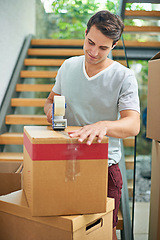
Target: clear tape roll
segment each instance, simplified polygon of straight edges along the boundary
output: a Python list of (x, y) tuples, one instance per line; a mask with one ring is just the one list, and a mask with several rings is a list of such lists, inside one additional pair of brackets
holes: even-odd
[(54, 96), (54, 115), (57, 116), (64, 116), (65, 114), (65, 97), (63, 96)]

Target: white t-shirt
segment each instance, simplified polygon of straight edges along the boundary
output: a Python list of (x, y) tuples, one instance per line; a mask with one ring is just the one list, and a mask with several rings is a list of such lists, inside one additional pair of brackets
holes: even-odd
[[(118, 119), (120, 111), (125, 110), (134, 110), (140, 112), (139, 103), (138, 91), (138, 87), (136, 79), (133, 72), (119, 63), (114, 61), (111, 65), (94, 76), (93, 77), (89, 77), (86, 72), (85, 67), (85, 56), (79, 56), (68, 59), (63, 63), (58, 72), (55, 85), (52, 90), (56, 93), (65, 96), (66, 104), (67, 104), (66, 113), (65, 117), (69, 126), (82, 126), (94, 123), (100, 121), (104, 120), (108, 120), (113, 121)], [(121, 158), (121, 152), (120, 139), (116, 138), (109, 137), (109, 152), (108, 159), (109, 166), (115, 164), (119, 162)]]

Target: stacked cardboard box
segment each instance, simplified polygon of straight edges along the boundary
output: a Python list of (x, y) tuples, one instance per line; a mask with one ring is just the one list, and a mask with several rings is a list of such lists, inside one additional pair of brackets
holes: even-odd
[(4, 161), (0, 162), (0, 195), (2, 195), (10, 193), (16, 190), (20, 190), (21, 188), (21, 164), (18, 162), (13, 162), (7, 161), (9, 162), (2, 162)]
[(148, 94), (147, 117), (147, 137), (153, 139), (152, 144), (152, 164), (151, 185), (151, 189), (150, 210), (150, 214), (149, 235), (149, 239), (159, 240), (160, 238), (160, 227), (159, 229), (160, 223), (160, 141), (160, 124), (159, 126), (160, 118), (159, 104), (160, 100), (160, 52), (159, 52), (149, 61), (148, 68)]
[(29, 240), (33, 239), (44, 240), (82, 240), (90, 240), (94, 239), (103, 240), (112, 240), (112, 217), (114, 204), (113, 199), (108, 198), (107, 203), (107, 212), (99, 214), (81, 215), (68, 216), (50, 217), (32, 217), (30, 210), (27, 203), (25, 195), (23, 190), (19, 190), (19, 191), (0, 197), (0, 232), (1, 240), (7, 240), (5, 239), (16, 240)]
[[(61, 239), (65, 240), (70, 239), (74, 240), (81, 239), (100, 239), (112, 240), (112, 217), (114, 205), (113, 199), (107, 199), (107, 186), (108, 162), (107, 158), (108, 154), (108, 138), (104, 137), (102, 143), (98, 144), (96, 139), (90, 147), (84, 143), (78, 143), (78, 139), (72, 139), (68, 136), (67, 131), (73, 131), (71, 127), (64, 131), (53, 131), (51, 127), (41, 126), (24, 127), (24, 159), (23, 182), (23, 190), (4, 196), (0, 198), (0, 209), (3, 222), (1, 227), (3, 239), (54, 239), (56, 240)], [(17, 233), (17, 227), (23, 229), (25, 233), (30, 227), (30, 236), (24, 234), (20, 238), (21, 233)], [(15, 222), (8, 233), (6, 230), (13, 222)], [(63, 215), (71, 215), (69, 216), (62, 216)]]

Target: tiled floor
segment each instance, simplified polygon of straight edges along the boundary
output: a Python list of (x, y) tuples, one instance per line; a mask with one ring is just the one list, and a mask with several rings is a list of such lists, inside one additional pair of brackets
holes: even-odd
[(136, 202), (135, 205), (135, 213), (134, 236), (134, 240), (148, 240), (149, 221), (149, 220), (150, 202)]
[[(135, 207), (134, 228), (134, 240), (148, 240), (149, 221), (149, 217), (150, 203), (148, 202), (137, 202), (135, 203)], [(122, 239), (120, 237), (120, 233), (121, 232), (117, 231), (117, 234), (118, 240)]]

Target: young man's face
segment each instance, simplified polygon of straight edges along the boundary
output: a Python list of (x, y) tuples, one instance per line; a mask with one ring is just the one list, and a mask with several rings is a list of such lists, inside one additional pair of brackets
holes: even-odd
[(93, 25), (87, 35), (85, 35), (84, 46), (85, 61), (88, 63), (93, 64), (97, 64), (102, 62), (105, 61), (108, 55), (112, 48), (113, 42), (114, 41), (103, 34), (102, 34), (100, 30), (97, 29), (95, 25)]

